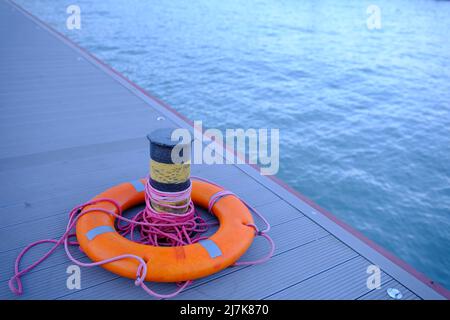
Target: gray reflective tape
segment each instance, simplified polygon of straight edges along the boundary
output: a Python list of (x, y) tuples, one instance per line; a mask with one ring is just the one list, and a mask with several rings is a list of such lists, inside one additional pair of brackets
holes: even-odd
[(136, 190), (137, 192), (141, 192), (145, 190), (145, 186), (144, 185), (140, 180), (136, 180), (131, 182), (130, 182)]
[(222, 254), (221, 250), (220, 249), (215, 242), (209, 239), (205, 239), (207, 240), (202, 240), (198, 242), (201, 245), (206, 249), (211, 258), (215, 258), (221, 256)]
[(87, 236), (88, 240), (92, 240), (97, 236), (105, 233), (112, 232), (116, 232), (115, 229), (110, 226), (99, 226), (92, 229), (86, 233), (86, 238)]

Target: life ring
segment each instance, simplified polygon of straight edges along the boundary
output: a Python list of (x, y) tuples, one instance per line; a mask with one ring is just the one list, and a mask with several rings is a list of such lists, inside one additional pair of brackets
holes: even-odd
[[(193, 244), (174, 247), (160, 247), (141, 244), (132, 241), (120, 235), (114, 227), (115, 217), (104, 212), (94, 211), (80, 216), (76, 226), (76, 235), (81, 248), (91, 260), (96, 262), (126, 254), (132, 254), (140, 257), (146, 262), (148, 271), (144, 280), (158, 282), (178, 282), (198, 279), (220, 271), (235, 263), (246, 251), (251, 245), (255, 237), (255, 233), (253, 217), (244, 203), (234, 196), (227, 196), (216, 202), (212, 210), (213, 214), (218, 218), (220, 225), (216, 233), (206, 239)], [(145, 202), (144, 188), (145, 179), (121, 184), (107, 190), (93, 199), (108, 198), (116, 201), (123, 211)], [(196, 206), (207, 208), (211, 197), (223, 189), (215, 185), (202, 181), (193, 180), (191, 198)], [(101, 265), (106, 269), (120, 276), (135, 279), (138, 270), (139, 262), (135, 259), (127, 258)], [(96, 208), (111, 211), (118, 213), (116, 207), (110, 202), (101, 202), (94, 205), (86, 207), (82, 210)]]

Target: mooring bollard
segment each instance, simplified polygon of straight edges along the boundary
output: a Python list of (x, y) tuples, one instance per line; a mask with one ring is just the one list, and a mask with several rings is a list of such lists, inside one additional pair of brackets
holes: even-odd
[[(172, 134), (175, 128), (165, 128), (156, 130), (147, 135), (150, 145), (150, 171), (149, 182), (151, 186), (155, 191), (150, 200), (152, 207), (158, 212), (167, 212), (179, 214), (183, 214), (187, 212), (190, 199), (190, 190), (191, 186), (190, 175), (190, 149), (192, 141), (183, 144), (179, 141), (172, 141)], [(177, 146), (175, 151), (179, 152), (178, 158), (183, 158), (183, 161), (174, 160), (172, 153)], [(177, 199), (176, 201), (166, 201), (164, 200)]]

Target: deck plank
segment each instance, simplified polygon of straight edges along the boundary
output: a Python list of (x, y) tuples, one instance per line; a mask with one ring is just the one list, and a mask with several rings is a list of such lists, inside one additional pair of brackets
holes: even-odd
[[(366, 273), (367, 267), (372, 264), (361, 256), (357, 256), (349, 260), (322, 273), (316, 275), (306, 280), (293, 284), (289, 287), (282, 290), (272, 295), (265, 297), (265, 299), (297, 299), (299, 298), (311, 300), (318, 299), (336, 299), (353, 300), (372, 291), (368, 289), (366, 283), (368, 274)], [(382, 290), (384, 289), (384, 285), (393, 279), (389, 276), (382, 272), (381, 279)], [(346, 272), (346, 270), (353, 270), (352, 273)]]
[(358, 254), (331, 236), (327, 236), (306, 245), (300, 246), (275, 256), (269, 261), (262, 265), (246, 267), (238, 272), (231, 273), (214, 281), (206, 283), (198, 288), (194, 288), (183, 293), (175, 298), (180, 299), (261, 299), (290, 285), (324, 271), (352, 258)]

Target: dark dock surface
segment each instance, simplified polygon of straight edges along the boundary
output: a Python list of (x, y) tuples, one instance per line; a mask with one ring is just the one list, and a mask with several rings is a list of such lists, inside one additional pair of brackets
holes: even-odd
[[(168, 125), (191, 128), (191, 124), (168, 107), (10, 1), (0, 0), (0, 143), (0, 299), (152, 299), (144, 291), (134, 285), (132, 280), (119, 277), (101, 268), (81, 268), (81, 290), (68, 290), (66, 268), (71, 265), (62, 248), (23, 279), (25, 294), (17, 297), (8, 290), (7, 282), (13, 273), (13, 263), (18, 253), (29, 243), (40, 239), (57, 238), (62, 234), (71, 208), (90, 199), (111, 186), (144, 177), (148, 170), (148, 144), (144, 136), (151, 130)], [(259, 209), (272, 224), (271, 235), (276, 243), (276, 253), (270, 261), (261, 265), (231, 268), (195, 282), (176, 298), (182, 299), (389, 299), (386, 290), (391, 287), (400, 290), (404, 299), (444, 299), (449, 293), (336, 219), (330, 214), (276, 180), (262, 176), (253, 167), (246, 165), (193, 165), (193, 175), (205, 177), (228, 188)], [(381, 289), (367, 289), (367, 266), (374, 264), (382, 268)], [(267, 243), (258, 238), (243, 259), (261, 258), (267, 251)], [(24, 266), (35, 260), (49, 247), (44, 246), (31, 251), (24, 260)], [(149, 284), (153, 289), (165, 292), (172, 290), (173, 284), (155, 284)], [(87, 261), (82, 252), (74, 249), (76, 256)]]

